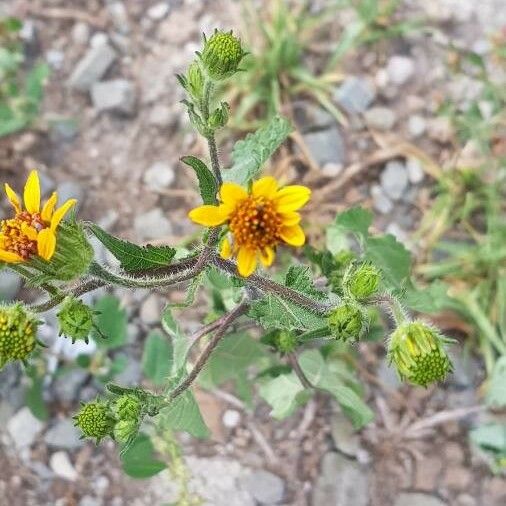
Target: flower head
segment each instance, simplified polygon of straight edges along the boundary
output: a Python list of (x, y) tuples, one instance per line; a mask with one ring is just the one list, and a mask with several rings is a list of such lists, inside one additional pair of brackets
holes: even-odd
[(115, 422), (115, 420), (107, 404), (105, 402), (97, 401), (87, 403), (82, 405), (80, 411), (74, 416), (75, 426), (79, 428), (86, 437), (95, 438), (98, 442), (105, 437), (109, 435), (112, 435)]
[(202, 205), (189, 212), (190, 219), (196, 223), (207, 226), (215, 226), (227, 224), (233, 241), (226, 237), (221, 244), (221, 256), (225, 259), (237, 254), (238, 272), (246, 278), (254, 272), (259, 258), (264, 266), (268, 267), (274, 262), (276, 245), (283, 243), (293, 246), (302, 246), (305, 241), (305, 235), (300, 225), (301, 216), (297, 211), (308, 202), (311, 192), (307, 187), (296, 185), (279, 188), (277, 181), (272, 177), (263, 177), (253, 183), (249, 192), (237, 184), (229, 182), (224, 183), (220, 190), (220, 203), (216, 205)]
[(36, 317), (27, 311), (20, 303), (6, 306), (0, 304), (0, 367), (10, 360), (26, 360), (30, 354), (35, 349), (37, 342), (37, 328), (39, 323)]
[(88, 306), (78, 299), (71, 297), (67, 297), (63, 303), (57, 317), (60, 329), (60, 333), (72, 339), (73, 344), (77, 340), (81, 339), (88, 343), (90, 333), (94, 325), (93, 316), (93, 311)]
[(369, 262), (364, 262), (357, 264), (352, 264), (348, 267), (343, 280), (344, 290), (346, 294), (359, 300), (362, 300), (367, 298), (374, 294), (378, 289), (381, 279), (381, 275), (378, 269)]
[(416, 321), (403, 324), (396, 329), (390, 339), (388, 354), (390, 361), (394, 364), (401, 379), (406, 380), (415, 385), (427, 386), (431, 383), (444, 380), (448, 372), (452, 371), (452, 365), (443, 346), (447, 341), (435, 330), (423, 322)]
[(211, 78), (217, 80), (221, 80), (231, 76), (236, 72), (241, 61), (245, 54), (241, 46), (240, 40), (230, 32), (224, 32), (216, 30), (214, 34), (209, 39), (205, 41), (204, 48), (201, 57), (203, 64)]
[(39, 178), (37, 171), (32, 171), (27, 180), (24, 190), (24, 208), (18, 196), (9, 185), (5, 183), (5, 191), (10, 202), (14, 208), (15, 214), (13, 218), (0, 221), (0, 261), (8, 263), (20, 263), (28, 261), (34, 256), (38, 256), (48, 261), (53, 257), (56, 247), (56, 230), (67, 212), (76, 202), (75, 198), (68, 200), (59, 208), (55, 209), (58, 198), (55, 191), (41, 209), (41, 194)]

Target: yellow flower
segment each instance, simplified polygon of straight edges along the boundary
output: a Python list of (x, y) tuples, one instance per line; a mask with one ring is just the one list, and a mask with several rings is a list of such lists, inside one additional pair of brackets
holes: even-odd
[(233, 238), (231, 242), (227, 237), (223, 240), (220, 253), (223, 258), (229, 258), (233, 255), (237, 255), (238, 270), (240, 275), (246, 277), (252, 274), (256, 267), (258, 258), (266, 268), (273, 263), (275, 256), (275, 248), (280, 242), (293, 246), (302, 246), (305, 241), (305, 235), (300, 225), (301, 216), (297, 211), (306, 204), (310, 197), (311, 192), (307, 187), (296, 185), (279, 188), (276, 180), (272, 177), (263, 177), (253, 183), (250, 193), (235, 183), (227, 182), (222, 185), (220, 191), (220, 202), (217, 206), (209, 205), (200, 206), (189, 212), (190, 219), (196, 223), (210, 227), (221, 225), (226, 223)]
[(18, 196), (9, 185), (5, 183), (5, 191), (10, 202), (14, 208), (15, 214), (13, 218), (0, 221), (0, 262), (17, 263), (25, 262), (36, 255), (46, 260), (50, 260), (53, 256), (56, 248), (56, 229), (68, 211), (76, 203), (75, 199), (67, 200), (62, 206), (55, 210), (58, 197), (55, 191), (41, 209), (41, 195), (39, 178), (37, 171), (32, 171), (27, 179), (24, 190), (24, 209)]

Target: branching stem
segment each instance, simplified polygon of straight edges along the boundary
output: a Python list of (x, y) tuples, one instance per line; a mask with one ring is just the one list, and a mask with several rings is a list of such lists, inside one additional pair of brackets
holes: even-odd
[(223, 317), (220, 325), (207, 345), (197, 359), (192, 369), (183, 382), (170, 393), (169, 398), (170, 402), (186, 391), (193, 383), (209, 359), (214, 350), (224, 336), (228, 328), (233, 322), (247, 311), (249, 306), (248, 302), (244, 301)]

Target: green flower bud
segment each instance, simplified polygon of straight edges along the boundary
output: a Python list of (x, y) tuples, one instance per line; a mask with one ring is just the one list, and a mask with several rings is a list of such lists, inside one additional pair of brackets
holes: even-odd
[(10, 360), (26, 360), (31, 352), (35, 349), (37, 342), (37, 331), (38, 321), (35, 316), (28, 312), (24, 306), (20, 303), (12, 305), (0, 305), (0, 367)]
[(346, 294), (359, 300), (362, 300), (367, 298), (374, 294), (378, 289), (381, 279), (381, 275), (379, 271), (375, 266), (368, 262), (364, 262), (356, 265), (352, 264), (349, 266), (344, 276), (343, 283), (343, 289)]
[(96, 401), (85, 404), (83, 404), (79, 412), (74, 416), (75, 424), (82, 432), (86, 437), (95, 438), (98, 442), (105, 437), (112, 434), (115, 422), (115, 420), (106, 402)]
[(274, 337), (274, 342), (276, 349), (282, 353), (289, 353), (295, 350), (298, 344), (297, 337), (292, 332), (286, 331), (281, 331)]
[(355, 342), (360, 339), (368, 329), (369, 321), (368, 316), (364, 309), (358, 304), (348, 301), (332, 310), (328, 316), (328, 322), (332, 335), (338, 340)]
[(390, 362), (394, 364), (401, 379), (425, 387), (431, 383), (444, 380), (448, 372), (452, 372), (452, 364), (443, 346), (449, 342), (435, 330), (423, 322), (415, 321), (400, 325), (393, 333), (390, 339), (388, 354)]
[(343, 281), (344, 273), (347, 267), (352, 263), (355, 258), (355, 254), (349, 250), (343, 250), (334, 255), (334, 264), (335, 266), (329, 277), (329, 281), (333, 291), (339, 295), (343, 295), (342, 286)]
[(236, 72), (241, 61), (244, 56), (244, 53), (239, 39), (234, 36), (231, 31), (227, 33), (215, 30), (215, 33), (207, 40), (205, 40), (204, 47), (201, 57), (202, 62), (209, 76), (215, 80), (222, 80), (231, 76)]
[(114, 413), (118, 419), (123, 420), (132, 420), (137, 421), (140, 417), (142, 409), (142, 405), (140, 401), (136, 396), (130, 394), (126, 394), (119, 397), (114, 403), (112, 408)]
[(139, 429), (139, 425), (137, 421), (133, 420), (120, 420), (115, 424), (114, 429), (114, 438), (118, 443), (123, 444), (129, 443), (131, 441), (137, 436)]
[(81, 339), (88, 343), (89, 335), (94, 324), (93, 319), (93, 310), (79, 300), (72, 297), (67, 297), (63, 303), (60, 311), (57, 315), (60, 329), (60, 333), (72, 339), (73, 344), (77, 340)]
[(58, 228), (58, 237), (55, 254), (50, 261), (45, 261), (38, 258), (33, 258), (30, 263), (43, 273), (42, 281), (51, 280), (71, 281), (76, 279), (87, 273), (89, 267), (93, 259), (94, 252), (92, 247), (88, 241), (86, 234), (82, 225), (74, 220), (61, 222)]
[(188, 92), (194, 99), (198, 100), (202, 98), (204, 93), (204, 85), (205, 79), (200, 64), (197, 62), (193, 62), (188, 69), (186, 80), (186, 84), (185, 88)]
[(211, 115), (209, 119), (209, 127), (214, 130), (218, 128), (222, 128), (227, 124), (229, 117), (229, 106), (226, 102), (222, 102), (219, 108), (216, 109)]

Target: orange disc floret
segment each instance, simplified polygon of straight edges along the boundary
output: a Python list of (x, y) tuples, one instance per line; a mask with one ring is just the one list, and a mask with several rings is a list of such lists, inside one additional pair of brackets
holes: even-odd
[(49, 261), (55, 253), (57, 239), (56, 234), (57, 228), (67, 212), (76, 202), (75, 198), (68, 200), (62, 206), (55, 210), (58, 197), (55, 191), (41, 209), (41, 194), (39, 177), (37, 171), (32, 171), (29, 176), (25, 185), (23, 199), (24, 209), (19, 197), (9, 185), (5, 183), (5, 192), (14, 209), (15, 214), (13, 218), (0, 221), (0, 261), (8, 263), (20, 263), (28, 261), (34, 256), (38, 256)]
[(312, 192), (306, 187), (298, 185), (292, 185), (280, 188), (277, 181), (272, 177), (264, 177), (254, 182), (249, 192), (237, 184), (229, 182), (224, 183), (220, 190), (220, 203), (216, 206), (206, 205), (195, 208), (188, 215), (196, 223), (207, 226), (215, 226), (227, 224), (230, 232), (230, 238), (226, 236), (221, 245), (221, 256), (227, 258), (236, 254), (239, 274), (246, 277), (252, 274), (259, 260), (265, 266), (269, 266), (274, 262), (276, 246), (283, 243), (293, 246), (302, 246), (305, 241), (305, 235), (300, 225), (301, 216), (297, 211), (306, 204)]

